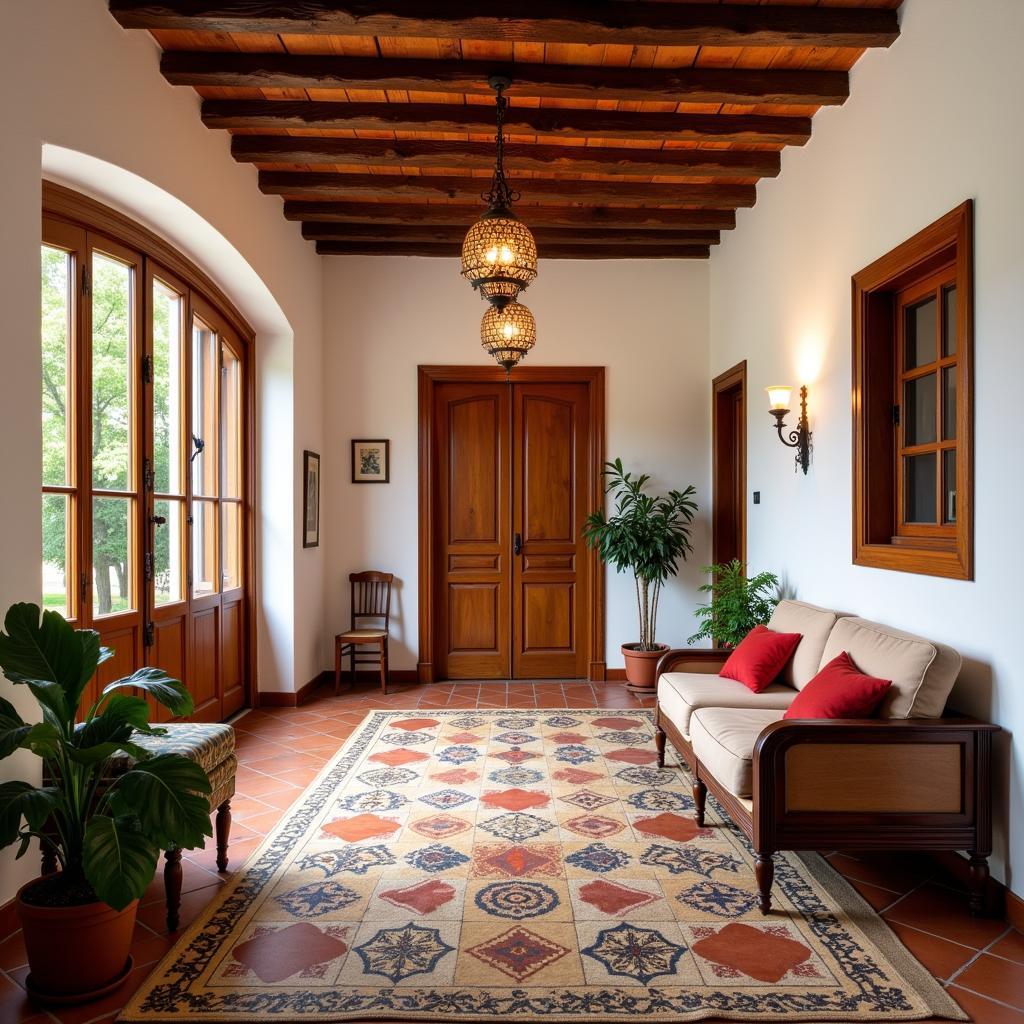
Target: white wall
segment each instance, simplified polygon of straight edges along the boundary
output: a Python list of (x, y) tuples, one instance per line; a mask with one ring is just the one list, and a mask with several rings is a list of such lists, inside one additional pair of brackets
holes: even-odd
[[(849, 102), (815, 116), (813, 137), (806, 149), (786, 151), (780, 178), (760, 184), (757, 207), (739, 216), (738, 226), (711, 263), (712, 373), (747, 357), (749, 378), (749, 488), (761, 490), (762, 504), (748, 506), (751, 566), (784, 571), (806, 600), (852, 611), (944, 640), (960, 649), (967, 661), (952, 703), (963, 711), (1001, 723), (1007, 731), (999, 746), (996, 799), (997, 871), (1017, 892), (1024, 892), (1024, 824), (1021, 749), (1009, 739), (1024, 728), (1024, 684), (1020, 654), (1020, 575), (1024, 565), (1020, 512), (1024, 499), (1024, 416), (1020, 399), (1024, 368), (1020, 307), (1024, 292), (1024, 193), (1021, 189), (1024, 69), (1017, 50), (1024, 35), (1024, 5), (1018, 0), (906, 0), (900, 40), (889, 49), (868, 53), (853, 69)], [(851, 565), (851, 275), (970, 196), (976, 200), (975, 582), (959, 582), (858, 567)], [(763, 385), (807, 382), (815, 449), (809, 477), (792, 474), (792, 454), (780, 445), (771, 427)]]
[[(335, 257), (324, 259), (325, 371), (324, 527), (328, 538), (323, 634), (328, 638), (348, 624), (348, 572), (371, 567), (394, 572), (399, 579), (391, 667), (411, 670), (417, 663), (417, 365), (422, 364), (490, 364), (479, 343), (479, 323), (486, 307), (460, 276), (457, 260), (392, 257)], [(707, 350), (708, 263), (681, 261), (541, 261), (538, 278), (523, 296), (538, 321), (538, 343), (527, 359), (529, 365), (603, 365), (606, 370), (606, 455), (621, 456), (628, 467), (651, 474), (656, 489), (696, 485), (701, 512), (693, 534), (695, 555), (665, 591), (659, 618), (659, 641), (679, 645), (694, 629), (692, 611), (697, 602), (698, 569), (709, 558), (709, 378)], [(610, 668), (623, 665), (619, 645), (638, 636), (632, 580), (609, 572), (607, 595), (607, 661)], [(391, 483), (380, 487), (350, 483), (350, 439), (376, 437), (391, 439)], [(333, 665), (333, 651), (324, 647), (324, 664)]]
[[(40, 193), (45, 143), (52, 171), (59, 166), (65, 179), (150, 224), (217, 278), (260, 334), (257, 353), (261, 515), (260, 560), (265, 577), (261, 591), (258, 674), (263, 688), (288, 690), (309, 680), (319, 669), (323, 551), (302, 552), (297, 534), (299, 487), (281, 487), (282, 479), (297, 485), (303, 447), (320, 448), (322, 427), (320, 378), (321, 282), (319, 259), (296, 227), (282, 219), (279, 200), (260, 196), (253, 168), (238, 166), (229, 156), (227, 135), (203, 129), (192, 90), (174, 90), (159, 76), (157, 48), (148, 34), (124, 32), (109, 15), (105, 0), (48, 0), (44, 3), (4, 5), (5, 33), (18, 44), (7, 46), (0, 68), (0, 118), (4, 142), (0, 217), (5, 243), (0, 249), (0, 306), (3, 310), (0, 455), (4, 476), (0, 509), (0, 610), (15, 601), (40, 599), (39, 436), (40, 409), (39, 294)], [(34, 854), (13, 867), (7, 855), (0, 857), (0, 903), (38, 867)], [(0, 778), (30, 777), (39, 767), (34, 758), (18, 757), (0, 764)], [(0, 691), (28, 714), (23, 688), (0, 681)], [(77, 152), (115, 166), (97, 178), (92, 172), (104, 165), (72, 158)]]

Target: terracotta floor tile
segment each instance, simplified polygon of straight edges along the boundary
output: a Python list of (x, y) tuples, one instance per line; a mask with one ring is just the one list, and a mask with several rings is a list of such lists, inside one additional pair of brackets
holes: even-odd
[(10, 970), (25, 965), (27, 961), (22, 935), (19, 930), (0, 943), (0, 970)]
[(948, 988), (949, 993), (972, 1018), (975, 1024), (1024, 1024), (1024, 1012), (1000, 1004), (953, 984)]
[(884, 915), (885, 919), (905, 924), (976, 949), (982, 949), (999, 936), (1007, 928), (1004, 921), (970, 917), (967, 911), (966, 900), (961, 894), (929, 883), (901, 899)]
[(890, 926), (898, 937), (909, 950), (932, 974), (941, 979), (947, 979), (978, 954), (975, 949), (938, 937), (908, 926), (892, 922)]
[(1005, 958), (1024, 965), (1024, 934), (1014, 929), (1001, 939), (986, 952)]
[(845, 854), (838, 854), (830, 858), (832, 865), (849, 880), (866, 883), (899, 895), (903, 895), (928, 880), (913, 872), (900, 870), (895, 864), (887, 866), (884, 862), (872, 861), (864, 861)]
[(152, 964), (142, 966), (136, 966), (121, 987), (116, 991), (103, 999), (87, 1004), (71, 1007), (62, 1007), (53, 1011), (55, 1017), (63, 1024), (84, 1024), (109, 1015), (119, 1010), (135, 991), (150, 972)]
[(1024, 965), (986, 954), (983, 954), (956, 978), (956, 985), (974, 991), (1024, 1011)]
[[(216, 884), (182, 894), (179, 931), (187, 927), (209, 903), (219, 890), (220, 885)], [(165, 904), (162, 900), (139, 906), (138, 919), (155, 933), (162, 935), (167, 933)]]
[(874, 885), (851, 878), (849, 882), (867, 901), (876, 911), (882, 911), (899, 898), (900, 894)]
[[(0, 973), (0, 1019), (6, 1024), (35, 1024), (39, 1022), (52, 1020), (37, 1006), (30, 1002), (23, 988), (13, 980)], [(23, 977), (27, 972), (27, 968), (23, 968), (19, 973)]]

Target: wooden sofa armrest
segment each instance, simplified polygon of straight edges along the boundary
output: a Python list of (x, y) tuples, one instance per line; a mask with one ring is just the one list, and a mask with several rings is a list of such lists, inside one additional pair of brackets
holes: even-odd
[(717, 673), (732, 652), (718, 649), (683, 648), (669, 650), (659, 659), (657, 670), (658, 677), (667, 672)]

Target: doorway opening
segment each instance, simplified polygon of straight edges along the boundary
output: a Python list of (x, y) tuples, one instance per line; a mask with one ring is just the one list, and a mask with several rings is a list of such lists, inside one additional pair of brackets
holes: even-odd
[(712, 383), (712, 547), (714, 564), (724, 564), (734, 559), (746, 564), (746, 360), (715, 377)]

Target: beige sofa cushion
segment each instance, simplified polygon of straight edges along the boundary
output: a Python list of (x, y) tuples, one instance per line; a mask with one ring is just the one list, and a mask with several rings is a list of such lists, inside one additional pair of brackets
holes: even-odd
[(877, 715), (882, 718), (940, 717), (963, 662), (959, 654), (947, 646), (880, 624), (854, 617), (843, 617), (838, 620), (827, 642), (821, 661), (822, 667), (844, 651), (848, 652), (859, 670), (875, 677), (892, 680), (892, 686), (878, 710)]
[(737, 797), (748, 798), (752, 796), (752, 761), (754, 745), (761, 731), (769, 725), (782, 719), (785, 710), (742, 708), (700, 708), (692, 716), (690, 738), (696, 761), (723, 786)]
[(828, 638), (839, 616), (837, 612), (795, 600), (783, 600), (776, 607), (767, 625), (769, 629), (778, 632), (802, 634), (802, 639), (793, 656), (782, 671), (779, 681), (799, 690), (817, 674)]
[(697, 708), (716, 707), (785, 710), (797, 696), (797, 691), (781, 684), (773, 684), (760, 693), (755, 693), (741, 683), (712, 674), (686, 673), (666, 673), (661, 676), (658, 685), (658, 701), (661, 711), (685, 737), (689, 737), (691, 716)]

